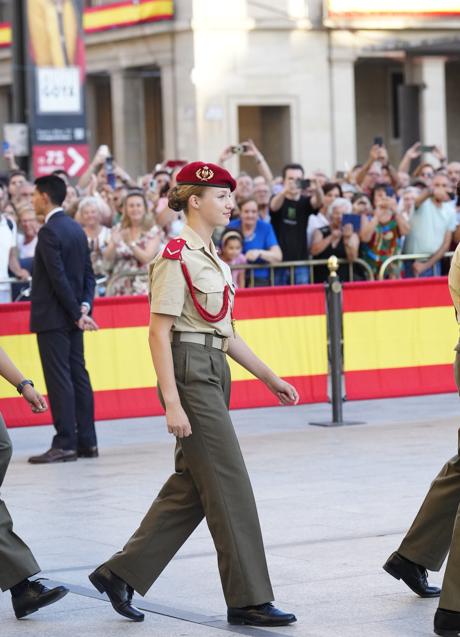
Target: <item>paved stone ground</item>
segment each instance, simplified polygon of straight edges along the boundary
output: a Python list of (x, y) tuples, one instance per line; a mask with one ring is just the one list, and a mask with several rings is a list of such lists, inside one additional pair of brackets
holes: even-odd
[[(133, 624), (118, 616), (90, 585), (86, 574), (126, 542), (172, 468), (173, 442), (160, 418), (98, 422), (101, 458), (53, 466), (27, 465), (27, 456), (47, 449), (52, 435), (49, 426), (10, 430), (16, 452), (2, 492), (15, 519), (16, 529), (32, 547), (48, 579), (70, 585), (73, 592), (60, 602), (18, 623), (11, 612), (9, 594), (0, 594), (1, 637), (51, 637), (186, 636), (219, 637), (227, 632), (266, 637), (270, 635), (364, 637), (410, 637), (431, 635), (437, 600), (422, 600), (381, 570), (381, 565), (398, 543), (413, 517), (430, 482), (444, 461), (456, 451), (459, 403), (455, 395), (358, 402), (345, 404), (345, 418), (365, 422), (359, 425), (328, 429), (309, 426), (308, 422), (329, 419), (329, 405), (235, 411), (233, 416), (256, 494), (277, 605), (298, 615), (297, 625), (269, 630), (231, 627), (225, 623), (225, 607), (218, 576), (214, 549), (205, 523), (201, 525), (144, 598), (136, 602), (148, 611), (144, 624)], [(442, 574), (432, 574), (431, 581), (441, 583)]]

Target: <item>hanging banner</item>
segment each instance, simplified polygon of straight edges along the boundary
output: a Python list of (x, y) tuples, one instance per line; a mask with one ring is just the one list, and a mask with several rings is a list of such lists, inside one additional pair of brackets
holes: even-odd
[(83, 0), (27, 0), (26, 18), (27, 22), (28, 98), (34, 176), (47, 174), (58, 168), (65, 169), (71, 168), (72, 176), (78, 176), (85, 170), (89, 154), (86, 135), (85, 98), (85, 58), (83, 28)]
[(364, 28), (416, 28), (427, 24), (427, 21), (435, 20), (448, 28), (458, 28), (460, 16), (460, 5), (458, 0), (407, 0), (362, 0), (325, 0), (325, 22), (327, 26), (344, 27), (344, 28), (354, 26)]

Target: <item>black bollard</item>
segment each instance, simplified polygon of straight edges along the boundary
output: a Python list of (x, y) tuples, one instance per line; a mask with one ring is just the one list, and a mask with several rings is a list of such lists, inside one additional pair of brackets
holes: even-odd
[(323, 422), (312, 422), (308, 424), (319, 426), (341, 426), (347, 424), (362, 424), (357, 422), (344, 422), (343, 417), (342, 382), (343, 356), (342, 358), (342, 285), (337, 274), (338, 266), (338, 261), (336, 256), (331, 256), (328, 260), (329, 275), (327, 284), (325, 286), (330, 353), (330, 370), (332, 401), (332, 420)]

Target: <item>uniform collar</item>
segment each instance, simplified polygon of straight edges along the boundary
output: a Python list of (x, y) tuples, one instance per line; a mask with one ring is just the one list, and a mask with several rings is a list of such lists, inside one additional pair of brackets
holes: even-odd
[(205, 245), (202, 239), (189, 225), (185, 225), (181, 233), (182, 238), (185, 239), (187, 247), (192, 250), (204, 249), (204, 251), (212, 256), (217, 263), (219, 262), (219, 258), (216, 249), (212, 240), (209, 247)]
[(206, 247), (201, 237), (189, 226), (185, 225), (183, 228), (181, 235), (186, 240), (187, 248), (194, 250), (203, 248), (207, 248)]

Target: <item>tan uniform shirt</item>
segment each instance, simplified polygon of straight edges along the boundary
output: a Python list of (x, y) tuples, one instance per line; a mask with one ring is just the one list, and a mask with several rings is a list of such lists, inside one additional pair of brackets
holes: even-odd
[(457, 320), (460, 324), (460, 243), (456, 249), (453, 256), (450, 267), (449, 271), (448, 280), (450, 293), (455, 307), (456, 312)]
[(230, 308), (233, 307), (235, 290), (229, 266), (219, 258), (213, 242), (208, 249), (199, 235), (186, 225), (180, 236), (187, 242), (182, 251), (182, 258), (188, 268), (198, 302), (211, 314), (216, 314), (222, 309), (224, 288), (227, 283), (230, 289), (228, 313), (220, 322), (211, 323), (202, 318), (195, 307), (182, 271), (180, 261), (163, 258), (161, 254), (157, 256), (150, 266), (149, 273), (150, 304), (152, 313), (165, 314), (177, 317), (172, 327), (172, 331), (210, 333), (230, 338), (233, 334)]

